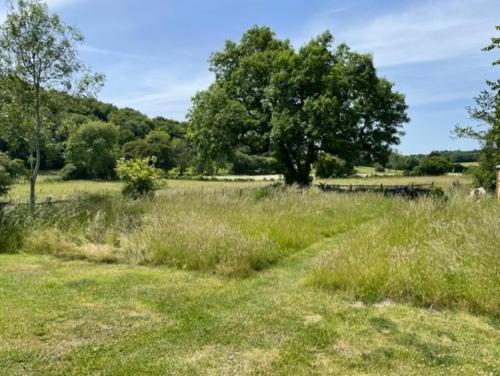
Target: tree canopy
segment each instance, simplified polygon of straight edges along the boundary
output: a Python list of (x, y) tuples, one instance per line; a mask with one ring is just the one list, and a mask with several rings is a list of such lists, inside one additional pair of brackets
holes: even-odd
[(340, 158), (351, 164), (360, 160), (385, 162), (390, 154), (390, 147), (398, 143), (402, 125), (409, 120), (404, 96), (393, 90), (393, 85), (385, 79), (378, 77), (371, 56), (353, 52), (344, 43), (333, 49), (333, 36), (327, 31), (296, 51), (287, 40), (280, 40), (269, 28), (256, 26), (245, 33), (239, 43), (227, 41), (224, 50), (212, 54), (210, 61), (210, 70), (215, 73), (215, 82), (205, 91), (198, 93), (193, 100), (193, 106), (188, 115), (191, 137), (199, 152), (199, 158), (204, 161), (224, 161), (233, 159), (236, 148), (244, 147), (252, 154), (259, 155), (271, 152), (279, 162), (287, 184), (309, 185), (312, 165), (323, 152)]

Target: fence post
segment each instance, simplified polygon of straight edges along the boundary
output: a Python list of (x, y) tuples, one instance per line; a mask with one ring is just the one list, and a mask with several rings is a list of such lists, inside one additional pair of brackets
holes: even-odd
[(499, 201), (500, 201), (500, 165), (496, 166), (496, 196)]

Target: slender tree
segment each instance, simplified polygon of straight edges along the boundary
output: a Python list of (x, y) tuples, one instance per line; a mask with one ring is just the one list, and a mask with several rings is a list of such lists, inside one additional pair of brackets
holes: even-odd
[[(479, 123), (479, 127), (457, 127), (456, 132), (459, 137), (468, 137), (478, 140), (482, 145), (482, 150), (480, 156), (480, 166), (476, 173), (476, 183), (488, 189), (494, 189), (496, 182), (495, 167), (500, 164), (500, 79), (488, 80), (486, 82), (488, 88), (482, 91), (475, 99), (476, 105), (467, 109), (471, 119)], [(482, 50), (486, 52), (500, 49), (500, 37), (493, 37), (490, 44)], [(493, 66), (500, 66), (500, 59), (493, 61)], [(500, 26), (496, 26), (496, 30), (500, 32)]]
[(75, 94), (92, 93), (94, 88), (99, 88), (103, 80), (103, 75), (90, 75), (87, 68), (79, 59), (77, 47), (84, 39), (81, 33), (76, 29), (63, 23), (57, 14), (50, 14), (47, 3), (41, 0), (19, 0), (15, 3), (11, 3), (5, 21), (0, 27), (0, 74), (4, 77), (27, 86), (29, 90), (24, 92), (24, 96), (29, 98), (28, 113), (33, 119), (27, 133), (25, 128), (19, 128), (20, 136), (29, 140), (30, 150), (30, 194), (29, 201), (32, 208), (35, 204), (35, 191), (37, 178), (40, 170), (42, 145), (42, 134), (45, 124), (43, 116), (43, 108), (49, 91), (54, 90), (68, 92)]

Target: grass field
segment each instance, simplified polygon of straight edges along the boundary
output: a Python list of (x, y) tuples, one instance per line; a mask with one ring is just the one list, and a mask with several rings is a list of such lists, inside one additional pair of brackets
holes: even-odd
[[(49, 199), (64, 200), (83, 193), (119, 193), (122, 188), (122, 183), (118, 182), (94, 181), (70, 181), (64, 182), (59, 180), (57, 175), (53, 173), (40, 176), (37, 186), (37, 196), (40, 202)], [(438, 186), (445, 188), (455, 183), (467, 185), (472, 183), (472, 177), (465, 175), (455, 175), (432, 177), (412, 177), (384, 175), (379, 176), (359, 177), (340, 179), (316, 179), (315, 184), (319, 183), (355, 185), (364, 184), (370, 185), (391, 184), (397, 185), (424, 184), (434, 183)], [(223, 179), (235, 179), (235, 181), (215, 181), (179, 180), (164, 180), (164, 189), (179, 190), (226, 188), (240, 188), (257, 187), (269, 185), (271, 179), (278, 180), (278, 176), (255, 177), (247, 176), (241, 177), (227, 176)], [(17, 202), (28, 202), (29, 186), (26, 182), (20, 182), (14, 186), (9, 194), (5, 199)], [(254, 178), (256, 181), (247, 181)]]
[[(369, 194), (341, 195), (291, 189), (268, 188), (264, 182), (207, 182), (173, 181), (152, 200), (129, 201), (118, 196), (119, 184), (85, 182), (79, 190), (92, 193), (91, 200), (40, 208), (34, 217), (23, 207), (6, 212), (0, 260), (0, 368), (5, 374), (206, 375), (497, 375), (500, 371), (500, 256), (496, 245), (500, 243), (500, 205), (491, 198), (475, 202), (467, 198), (467, 178), (441, 177), (426, 179), (446, 188), (447, 200), (430, 198), (414, 201)], [(54, 182), (49, 176), (39, 186), (48, 195), (61, 197), (72, 194), (75, 183)], [(423, 179), (395, 178), (352, 179), (363, 184), (386, 184), (423, 183)], [(5, 242), (17, 230), (24, 242)], [(102, 195), (103, 187), (116, 194)]]

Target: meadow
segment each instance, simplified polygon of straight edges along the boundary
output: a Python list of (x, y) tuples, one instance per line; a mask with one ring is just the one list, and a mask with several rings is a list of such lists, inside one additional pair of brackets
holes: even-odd
[[(392, 172), (377, 174), (373, 168), (361, 167), (358, 171), (358, 176), (348, 178), (330, 179), (316, 179), (315, 184), (325, 183), (329, 184), (352, 185), (377, 185), (384, 184), (391, 185), (434, 184), (439, 187), (446, 188), (454, 184), (469, 186), (472, 182), (472, 177), (465, 175), (425, 176), (408, 177), (397, 174), (393, 176)], [(55, 200), (66, 200), (82, 194), (118, 194), (124, 185), (117, 181), (93, 181), (89, 180), (61, 181), (57, 171), (41, 174), (37, 187), (37, 196), (40, 201), (45, 201), (49, 198)], [(204, 181), (194, 180), (165, 179), (161, 185), (167, 190), (182, 190), (224, 188), (236, 188), (259, 187), (270, 185), (274, 182), (279, 182), (281, 177), (277, 175), (261, 176), (226, 176), (208, 178)], [(15, 184), (7, 196), (1, 199), (5, 201), (27, 202), (29, 187), (26, 182), (21, 181)]]
[[(4, 214), (0, 266), (0, 368), (8, 374), (231, 374), (246, 375), (291, 374), (418, 375), (423, 374), (494, 375), (500, 371), (500, 260), (499, 247), (500, 206), (492, 197), (477, 201), (468, 199), (469, 182), (467, 177), (411, 178), (397, 176), (342, 180), (334, 184), (418, 184), (433, 182), (446, 189), (446, 197), (411, 200), (374, 194), (339, 194), (271, 186), (269, 182), (207, 182), (172, 180), (154, 198), (135, 200), (121, 198), (119, 183), (61, 182), (46, 176), (38, 188), (50, 197), (74, 200), (70, 203), (41, 205), (33, 215), (23, 206), (7, 208)], [(15, 186), (12, 194), (22, 196), (23, 184)]]

